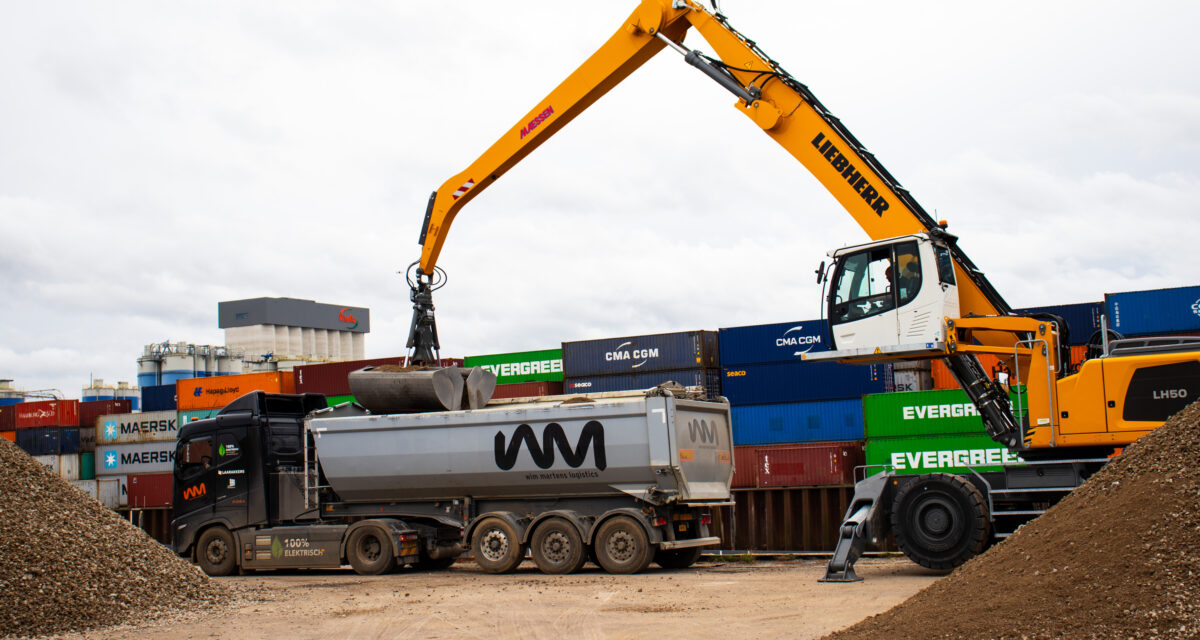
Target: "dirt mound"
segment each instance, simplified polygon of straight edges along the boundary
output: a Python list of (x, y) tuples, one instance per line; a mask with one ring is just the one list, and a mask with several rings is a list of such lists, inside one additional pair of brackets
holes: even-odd
[(1165, 425), (1137, 441), (1081, 487), (1011, 537), (893, 609), (827, 637), (842, 640), (896, 638), (1200, 638), (1200, 405), (1198, 401), (1174, 416)]
[(158, 615), (169, 611), (192, 610), (216, 604), (223, 599), (227, 591), (140, 530), (51, 472), (11, 443), (0, 438), (0, 636), (48, 634), (106, 626)]

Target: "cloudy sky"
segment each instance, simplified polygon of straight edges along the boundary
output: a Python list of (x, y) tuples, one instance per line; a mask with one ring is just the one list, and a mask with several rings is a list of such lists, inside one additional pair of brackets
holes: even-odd
[[(429, 193), (469, 164), (621, 26), (636, 2), (459, 2), (11, 2), (0, 5), (0, 375), (27, 389), (56, 388), (75, 398), (90, 377), (133, 381), (142, 345), (167, 339), (221, 345), (217, 301), (262, 296), (287, 296), (371, 308), (368, 357), (402, 354), (411, 312), (401, 271), (420, 254), (416, 240)], [(1014, 307), (1101, 300), (1104, 293), (1200, 283), (1200, 43), (1200, 5), (1193, 2), (894, 2), (820, 3), (726, 0), (720, 6), (733, 23), (817, 94), (936, 218), (948, 219), (962, 245)], [(804, 168), (731, 107), (733, 99), (670, 52), (662, 53), (462, 210), (439, 262), (451, 278), (435, 299), (446, 356), (552, 347), (569, 340), (807, 319), (821, 315), (813, 271), (828, 250), (868, 239)], [(712, 52), (695, 33), (687, 44)]]

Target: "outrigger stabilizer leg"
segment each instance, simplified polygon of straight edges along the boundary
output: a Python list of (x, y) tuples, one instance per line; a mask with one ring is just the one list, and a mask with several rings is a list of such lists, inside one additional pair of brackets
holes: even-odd
[(853, 565), (862, 554), (868, 542), (875, 543), (885, 533), (880, 518), (884, 511), (882, 504), (884, 494), (890, 485), (891, 473), (883, 472), (858, 482), (855, 486), (855, 492), (839, 532), (839, 538), (832, 557), (827, 566), (827, 572), (820, 582), (855, 582), (863, 580), (853, 571)]

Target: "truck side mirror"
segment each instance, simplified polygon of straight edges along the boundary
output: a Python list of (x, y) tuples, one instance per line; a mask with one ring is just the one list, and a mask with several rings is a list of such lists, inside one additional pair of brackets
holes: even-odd
[(817, 277), (816, 282), (819, 284), (823, 283), (825, 278), (825, 264), (823, 260), (815, 272)]

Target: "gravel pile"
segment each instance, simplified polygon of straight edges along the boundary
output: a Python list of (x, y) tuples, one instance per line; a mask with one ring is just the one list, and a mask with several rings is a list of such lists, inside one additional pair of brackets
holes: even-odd
[(84, 630), (217, 605), (228, 595), (227, 590), (141, 531), (49, 471), (10, 442), (0, 439), (0, 636), (26, 636)]
[(1165, 425), (1137, 441), (1081, 487), (1011, 537), (893, 609), (828, 637), (842, 640), (896, 638), (1200, 638), (1200, 405), (1198, 401), (1171, 418)]

